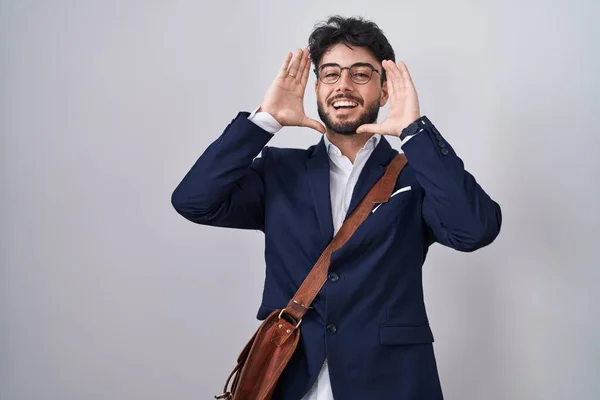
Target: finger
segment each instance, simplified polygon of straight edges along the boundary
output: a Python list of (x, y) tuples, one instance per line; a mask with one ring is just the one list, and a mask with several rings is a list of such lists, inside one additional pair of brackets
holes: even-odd
[(304, 71), (302, 73), (301, 82), (305, 87), (306, 85), (310, 75), (311, 66), (312, 64), (309, 55), (308, 50), (307, 53), (307, 57), (306, 55), (307, 61)]
[(287, 72), (291, 58), (292, 58), (292, 53), (290, 52), (288, 52), (285, 57), (282, 63), (278, 76), (280, 78), (284, 78), (287, 74)]
[(401, 74), (398, 66), (395, 62), (391, 61), (389, 61), (388, 68), (389, 66), (390, 75), (390, 79), (395, 88), (397, 92), (403, 87), (403, 84)]
[(300, 125), (300, 126), (307, 127), (314, 129), (318, 131), (323, 134), (325, 134), (326, 130), (324, 126), (319, 122), (315, 120), (309, 118), (305, 116), (303, 120)]
[(358, 127), (356, 131), (357, 134), (371, 133), (378, 134), (382, 134), (384, 133), (382, 128), (380, 124), (366, 124)]
[(401, 61), (399, 64), (399, 69), (404, 88), (405, 87), (414, 87), (414, 82), (413, 84), (412, 78), (405, 63)]
[(287, 72), (288, 75), (294, 78), (298, 76), (298, 71), (301, 59), (302, 54), (302, 50), (301, 49), (297, 49), (292, 60), (289, 68)]
[(301, 55), (300, 66), (299, 64), (298, 74), (295, 78), (301, 81), (304, 74), (304, 70), (306, 69), (306, 65), (308, 64), (308, 53), (307, 49), (303, 49)]
[(386, 73), (386, 79), (388, 83), (388, 89), (389, 97), (391, 98), (395, 98), (397, 93), (397, 84), (395, 80), (394, 81), (393, 69), (393, 65), (395, 65), (392, 61), (388, 60), (382, 61), (382, 65), (385, 69)]

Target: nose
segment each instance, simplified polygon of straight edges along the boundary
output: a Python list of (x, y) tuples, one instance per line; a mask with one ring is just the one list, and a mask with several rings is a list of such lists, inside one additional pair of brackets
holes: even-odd
[(354, 89), (353, 82), (351, 78), (350, 70), (348, 69), (342, 69), (341, 74), (339, 79), (336, 83), (336, 91), (351, 91)]

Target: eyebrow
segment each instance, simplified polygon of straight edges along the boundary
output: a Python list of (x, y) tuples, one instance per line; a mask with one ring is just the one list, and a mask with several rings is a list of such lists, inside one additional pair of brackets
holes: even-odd
[[(372, 64), (365, 62), (358, 62), (353, 64), (349, 67), (362, 66), (367, 66), (377, 70)], [(327, 64), (323, 64), (318, 68), (321, 68), (331, 66), (335, 66), (342, 67), (338, 64), (336, 63), (325, 63)]]

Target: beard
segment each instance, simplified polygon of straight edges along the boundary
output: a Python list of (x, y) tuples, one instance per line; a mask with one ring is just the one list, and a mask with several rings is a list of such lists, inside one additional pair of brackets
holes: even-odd
[(377, 120), (380, 107), (379, 106), (379, 98), (366, 106), (365, 110), (353, 120), (334, 121), (333, 116), (329, 113), (321, 102), (317, 102), (318, 114), (327, 129), (338, 134), (349, 136), (356, 134), (357, 128), (362, 125), (375, 123)]

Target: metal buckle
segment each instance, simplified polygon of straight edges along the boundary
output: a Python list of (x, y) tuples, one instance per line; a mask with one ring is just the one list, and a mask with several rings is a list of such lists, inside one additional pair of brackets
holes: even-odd
[[(287, 308), (283, 308), (280, 313), (279, 316), (279, 320), (281, 320), (283, 314), (286, 309)], [(300, 319), (295, 327), (297, 329), (300, 325), (302, 321), (302, 319)], [(289, 317), (293, 319), (291, 320), (295, 320), (291, 317)]]

